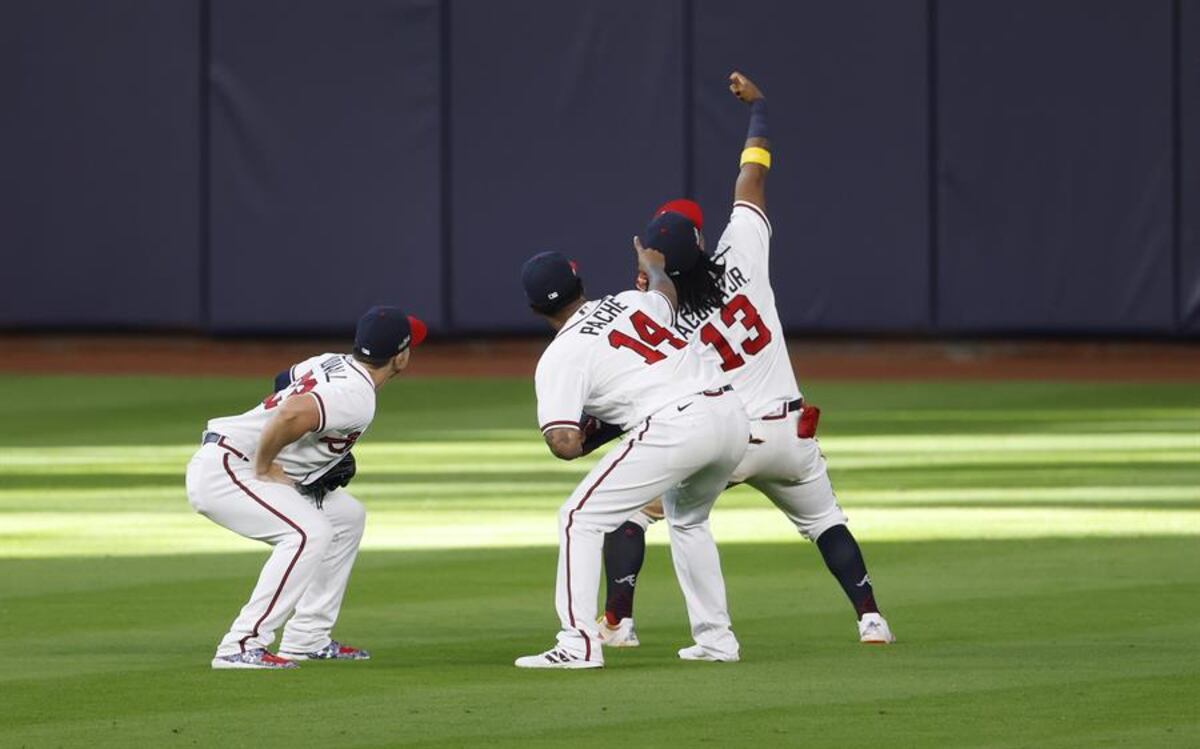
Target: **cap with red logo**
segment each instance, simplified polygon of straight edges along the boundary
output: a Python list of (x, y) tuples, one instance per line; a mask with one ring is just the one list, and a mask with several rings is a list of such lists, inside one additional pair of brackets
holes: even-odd
[(665, 203), (656, 210), (654, 214), (655, 218), (669, 212), (681, 214), (694, 224), (697, 229), (703, 229), (703, 216), (702, 211), (698, 203), (689, 199), (681, 199), (683, 198), (669, 201)]
[(700, 230), (688, 217), (678, 212), (670, 211), (657, 215), (638, 238), (644, 248), (657, 250), (665, 256), (665, 268), (668, 276), (678, 276), (691, 270), (700, 260), (702, 253)]
[(370, 308), (359, 320), (357, 324), (354, 346), (354, 352), (371, 359), (387, 359), (423, 342), (427, 334), (427, 326), (417, 318), (406, 314), (398, 307), (381, 305)]
[(526, 261), (522, 268), (522, 282), (529, 304), (541, 313), (552, 314), (578, 298), (582, 292), (582, 280), (578, 277), (576, 263), (558, 251), (549, 251), (537, 254)]

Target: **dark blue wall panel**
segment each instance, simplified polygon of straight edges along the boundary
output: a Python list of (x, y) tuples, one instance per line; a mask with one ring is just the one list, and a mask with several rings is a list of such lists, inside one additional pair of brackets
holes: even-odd
[(375, 302), (397, 302), (436, 325), (440, 323), (439, 18), (436, 0), (360, 0), (349, 4), (318, 0), (213, 0), (211, 23), (212, 326), (218, 330), (346, 330), (366, 306)]
[(948, 330), (1169, 331), (1174, 326), (1171, 250), (1171, 156), (1170, 3), (1129, 0), (956, 0), (939, 4), (940, 217), (939, 321)]
[(929, 300), (926, 13), (924, 0), (871, 0), (867, 2), (772, 2), (768, 0), (705, 0), (695, 3), (695, 192), (708, 215), (706, 235), (714, 243), (726, 220), (747, 123), (747, 109), (726, 91), (727, 74), (737, 67), (761, 84), (769, 100), (774, 164), (768, 184), (768, 210), (773, 223), (772, 275), (784, 323), (802, 329), (915, 329), (927, 325)]
[(3, 254), (5, 288), (0, 297), (1, 325), (172, 326), (196, 324), (199, 316), (198, 255), (199, 52), (196, 2), (192, 0), (105, 0), (8, 0), (0, 5), (0, 250)]
[(681, 4), (678, 0), (589, 0), (580, 3), (555, 0), (453, 0), (451, 25), (453, 318), (458, 327), (469, 330), (540, 330), (545, 327), (529, 313), (519, 282), (520, 263), (537, 250), (559, 249), (578, 259), (588, 288), (593, 295), (631, 286), (634, 264), (631, 240), (658, 204), (682, 190), (684, 147), (681, 138), (683, 118)]
[(8, 286), (0, 299), (0, 326), (190, 327), (221, 332), (345, 332), (363, 306), (383, 300), (403, 304), (444, 331), (497, 332), (542, 330), (525, 306), (517, 278), (521, 262), (534, 251), (557, 247), (577, 257), (592, 295), (628, 287), (634, 269), (629, 241), (659, 202), (690, 191), (708, 211), (708, 240), (715, 243), (727, 216), (748, 112), (726, 92), (726, 74), (739, 67), (762, 83), (770, 99), (774, 158), (767, 199), (775, 230), (772, 273), (783, 319), (792, 330), (1200, 334), (1200, 0), (507, 0), (105, 0), (10, 0), (0, 4), (0, 244)]
[(1193, 334), (1200, 334), (1200, 0), (1185, 0), (1181, 5), (1180, 49), (1181, 79), (1181, 156), (1181, 247), (1179, 289), (1181, 328)]

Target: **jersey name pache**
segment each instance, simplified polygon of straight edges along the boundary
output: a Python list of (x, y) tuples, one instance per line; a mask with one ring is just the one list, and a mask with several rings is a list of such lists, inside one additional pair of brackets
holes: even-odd
[(628, 291), (585, 303), (559, 332), (540, 358), (535, 377), (539, 424), (543, 432), (554, 428), (577, 426), (582, 412), (627, 430), (665, 406), (691, 394), (720, 387), (728, 383), (715, 364), (669, 329), (675, 312), (666, 297), (659, 292)]
[(723, 261), (726, 269), (723, 284), (724, 306), (697, 319), (680, 314), (673, 329), (722, 369), (746, 406), (749, 417), (756, 418), (779, 413), (784, 404), (801, 396), (788, 353), (769, 275), (770, 224), (760, 208), (750, 203), (738, 201), (734, 205), (730, 220), (718, 243), (714, 258)]
[(252, 459), (258, 446), (262, 431), (277, 412), (278, 407), (284, 400), (295, 397), (312, 397), (318, 406), (320, 421), (316, 429), (283, 448), (276, 460), (290, 478), (301, 484), (310, 484), (334, 466), (366, 431), (375, 416), (376, 394), (374, 384), (364, 367), (348, 355), (327, 353), (301, 361), (289, 369), (292, 380), (288, 387), (270, 395), (254, 408), (239, 415), (218, 418), (208, 421), (207, 429), (225, 436), (232, 445)]

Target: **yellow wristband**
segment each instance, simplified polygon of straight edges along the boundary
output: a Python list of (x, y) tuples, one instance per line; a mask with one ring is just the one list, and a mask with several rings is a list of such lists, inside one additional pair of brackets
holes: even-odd
[(758, 164), (768, 169), (771, 167), (771, 155), (769, 151), (760, 147), (749, 147), (742, 150), (740, 165), (744, 165), (748, 163)]

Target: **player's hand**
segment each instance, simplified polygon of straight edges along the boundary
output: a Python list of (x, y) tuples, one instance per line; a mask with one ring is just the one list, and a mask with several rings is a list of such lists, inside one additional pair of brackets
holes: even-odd
[(296, 484), (286, 474), (281, 466), (277, 463), (272, 463), (269, 470), (264, 474), (257, 475), (258, 480), (282, 484), (294, 488)]
[(649, 275), (665, 273), (665, 256), (659, 251), (655, 249), (647, 249), (642, 246), (639, 238), (635, 235), (633, 239), (634, 247), (638, 259), (639, 279), (639, 285), (644, 275), (648, 289), (649, 283)]
[(760, 99), (764, 99), (764, 95), (754, 82), (739, 72), (735, 71), (729, 75), (730, 84), (728, 89), (740, 100), (748, 104)]

